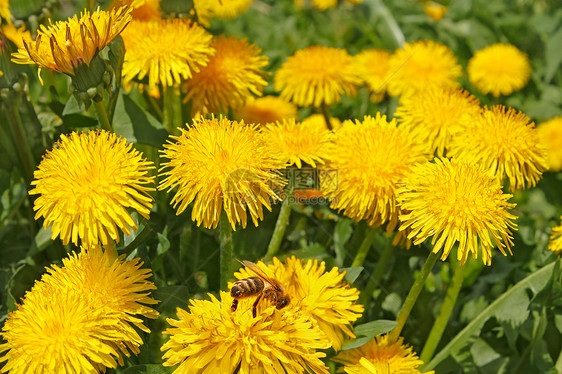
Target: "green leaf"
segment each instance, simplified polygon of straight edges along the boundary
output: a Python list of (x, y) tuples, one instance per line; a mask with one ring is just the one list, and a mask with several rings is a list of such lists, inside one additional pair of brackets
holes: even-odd
[(175, 369), (172, 367), (165, 367), (159, 364), (145, 364), (141, 365), (136, 365), (123, 370), (122, 374), (159, 374), (170, 373)]
[(482, 339), (479, 339), (471, 346), (470, 351), (475, 363), (480, 367), (482, 367), (501, 357), (501, 355), (494, 350), (491, 346)]
[(397, 321), (385, 320), (377, 320), (370, 322), (355, 326), (354, 331), (356, 335), (356, 339), (350, 341), (344, 344), (342, 349), (346, 350), (359, 347), (371, 340), (378, 335), (384, 334), (390, 331), (397, 325)]
[(546, 40), (545, 47), (546, 71), (544, 81), (546, 82), (550, 82), (559, 70), (562, 62), (562, 48), (559, 47), (562, 45), (562, 26), (557, 31)]
[(336, 225), (334, 231), (333, 240), (334, 238), (334, 248), (336, 255), (335, 264), (338, 266), (342, 266), (344, 262), (345, 258), (345, 245), (350, 238), (353, 231), (352, 226), (354, 221), (350, 219), (341, 219)]
[(518, 300), (521, 291), (529, 289), (536, 293), (545, 286), (551, 277), (554, 265), (554, 262), (531, 274), (509, 289), (491, 304), (481, 313), (475, 318), (446, 345), (424, 368), (424, 370), (430, 370), (436, 367), (443, 360), (455, 352), (463, 348), (472, 337), (478, 335), (485, 322), (496, 314), (500, 310), (504, 310), (509, 306), (513, 306), (512, 295)]
[(345, 277), (344, 277), (347, 282), (352, 283), (354, 282), (364, 269), (362, 266), (358, 266), (360, 267), (352, 267), (342, 268), (338, 269), (341, 271), (345, 271), (346, 272)]
[(116, 106), (113, 121), (113, 128), (116, 133), (125, 137), (129, 142), (149, 145), (160, 148), (166, 139), (168, 134), (160, 122), (157, 121), (151, 114), (147, 112), (131, 99), (129, 95), (123, 93), (119, 95)]

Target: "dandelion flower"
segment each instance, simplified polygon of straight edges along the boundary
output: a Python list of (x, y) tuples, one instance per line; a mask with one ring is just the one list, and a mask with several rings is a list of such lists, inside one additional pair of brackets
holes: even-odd
[(118, 8), (123, 6), (127, 6), (132, 8), (131, 13), (133, 19), (140, 21), (145, 21), (158, 20), (161, 18), (160, 13), (160, 8), (159, 4), (160, 0), (113, 0), (108, 9)]
[(562, 116), (558, 116), (550, 119), (542, 123), (537, 126), (537, 131), (540, 143), (546, 148), (547, 158), (546, 162), (549, 170), (552, 171), (558, 171), (562, 170)]
[(256, 318), (252, 317), (253, 298), (241, 299), (236, 312), (231, 311), (232, 298), (228, 292), (221, 292), (221, 301), (210, 294), (211, 300), (191, 300), (189, 310), (177, 309), (178, 320), (166, 319), (172, 327), (163, 332), (171, 337), (162, 347), (164, 366), (179, 365), (173, 373), (177, 374), (188, 373), (216, 373), (233, 374), (239, 366), (239, 373), (259, 373), (294, 374), (307, 372), (313, 374), (329, 373), (328, 369), (320, 359), (326, 355), (315, 350), (327, 348), (322, 332), (294, 307), (290, 305), (281, 311), (272, 306), (262, 308)]
[(27, 29), (26, 31), (25, 25), (20, 26), (22, 27), (17, 28), (12, 24), (9, 23), (2, 26), (0, 33), (4, 34), (6, 38), (16, 45), (19, 48), (24, 48), (24, 44), (23, 40), (31, 40), (31, 34)]
[(379, 102), (383, 100), (386, 92), (386, 82), (389, 77), (389, 61), (392, 54), (386, 50), (374, 49), (365, 50), (354, 56), (354, 61), (357, 67), (359, 74), (367, 86), (371, 94), (371, 100), (375, 102)]
[(462, 69), (452, 51), (446, 46), (437, 42), (428, 40), (423, 40), (410, 43), (405, 43), (401, 49), (396, 50), (389, 60), (389, 66), (390, 76), (387, 83), (387, 88), (389, 95), (405, 97), (423, 91), (432, 86), (443, 87), (458, 87), (457, 79), (462, 75)]
[(433, 252), (437, 253), (442, 250), (441, 260), (446, 260), (454, 244), (458, 241), (457, 258), (461, 264), (465, 263), (470, 253), (476, 259), (479, 246), (484, 265), (491, 265), (491, 250), (494, 245), (505, 255), (507, 250), (511, 255), (512, 237), (510, 230), (516, 230), (517, 226), (513, 221), (516, 217), (507, 211), (516, 205), (508, 202), (511, 194), (503, 194), (501, 186), (482, 169), (465, 161), (436, 158), (434, 163), (429, 162), (414, 166), (404, 180), (404, 184), (397, 193), (397, 199), (402, 210), (399, 218), (401, 222), (399, 230), (412, 229), (408, 236), (416, 246), (432, 235)]
[(35, 373), (39, 374), (62, 373), (66, 374), (81, 373), (98, 373), (107, 367), (114, 368), (119, 364), (123, 364), (122, 353), (129, 357), (128, 349), (138, 354), (142, 340), (133, 327), (149, 332), (138, 317), (156, 318), (159, 313), (144, 304), (157, 303), (148, 296), (148, 292), (155, 288), (152, 282), (147, 281), (151, 270), (141, 269), (138, 259), (132, 261), (112, 260), (97, 246), (78, 255), (74, 254), (63, 261), (64, 268), (53, 266), (24, 297), (23, 302), (8, 318), (1, 334), (6, 343), (0, 345), (0, 352), (7, 352), (0, 360), (7, 362), (1, 371), (14, 374)]
[(175, 142), (169, 141), (164, 146), (163, 156), (168, 159), (160, 171), (164, 179), (158, 188), (169, 191), (177, 187), (177, 191), (172, 200), (173, 206), (177, 208), (177, 214), (182, 213), (192, 201), (192, 219), (207, 228), (216, 227), (223, 208), (234, 230), (236, 223), (246, 227), (248, 211), (255, 226), (263, 217), (263, 205), (271, 211), (271, 201), (280, 200), (273, 189), (286, 183), (277, 171), (287, 165), (271, 145), (264, 141), (263, 136), (256, 130), (256, 126), (221, 118), (194, 120), (194, 124), (187, 130), (181, 128), (181, 136), (170, 136)]
[[(323, 332), (331, 345), (336, 350), (340, 350), (345, 336), (349, 338), (355, 338), (350, 324), (360, 318), (364, 308), (356, 303), (359, 297), (359, 291), (343, 280), (346, 272), (340, 272), (337, 267), (333, 267), (330, 271), (326, 273), (326, 263), (311, 259), (305, 261), (292, 257), (286, 259), (284, 264), (275, 257), (272, 265), (267, 266), (261, 261), (257, 264), (268, 276), (279, 281), (285, 288), (287, 293), (291, 298), (292, 305), (298, 309), (300, 313), (314, 321)], [(244, 267), (234, 275), (239, 279), (244, 279), (256, 275)]]
[(511, 190), (534, 187), (547, 167), (545, 149), (540, 145), (534, 123), (524, 113), (502, 106), (494, 106), (490, 109), (484, 109), (479, 116), (461, 121), (461, 125), (450, 140), (449, 155), (461, 159), (465, 159), (475, 164), (479, 164), (501, 183), (504, 179), (508, 177)]
[(10, 22), (11, 15), (9, 7), (9, 0), (0, 0), (0, 22), (2, 18), (9, 22)]
[[(552, 229), (550, 237), (550, 241), (548, 245), (548, 249), (549, 249), (558, 255), (562, 252), (562, 225), (558, 225), (560, 226), (557, 226)], [(560, 218), (562, 221), (562, 216)]]
[(342, 95), (354, 96), (361, 81), (353, 64), (353, 59), (346, 50), (321, 46), (313, 46), (298, 51), (287, 59), (276, 72), (274, 78), (274, 86), (276, 90), (281, 92), (281, 98), (291, 101), (300, 106), (313, 106), (330, 105), (340, 101)]
[[(324, 129), (328, 127), (326, 127), (326, 122), (325, 117), (321, 114), (313, 114), (302, 120), (303, 126), (320, 129)], [(341, 122), (338, 118), (330, 117), (330, 123), (334, 131), (338, 130), (341, 126)]]
[(424, 151), (422, 146), (412, 134), (402, 127), (397, 127), (395, 118), (388, 123), (386, 117), (377, 112), (376, 117), (366, 116), (363, 122), (357, 122), (346, 121), (334, 135), (331, 142), (326, 148), (326, 166), (338, 170), (337, 183), (325, 183), (321, 177), (321, 190), (331, 202), (331, 207), (343, 212), (346, 216), (358, 221), (365, 219), (370, 226), (376, 227), (388, 221), (397, 221), (398, 212), (395, 201), (395, 194), (398, 187), (397, 183), (401, 182), (414, 164), (428, 160), (428, 156)]
[(147, 79), (150, 90), (158, 85), (171, 87), (180, 83), (182, 79), (191, 78), (194, 73), (199, 72), (201, 67), (206, 65), (215, 52), (211, 45), (212, 36), (197, 24), (189, 21), (176, 19), (149, 21), (145, 22), (133, 21), (122, 35), (126, 50), (122, 71), (124, 83), (129, 84), (133, 79), (140, 80)]
[(34, 174), (35, 179), (32, 183), (35, 187), (28, 193), (39, 196), (34, 202), (35, 219), (44, 218), (44, 227), (52, 226), (52, 238), (60, 237), (64, 244), (71, 242), (78, 245), (78, 239), (87, 247), (100, 243), (106, 245), (112, 240), (119, 241), (119, 229), (128, 235), (138, 227), (127, 209), (132, 208), (147, 219), (152, 205), (152, 199), (148, 192), (155, 190), (147, 185), (153, 184), (153, 177), (148, 174), (154, 168), (152, 163), (142, 158), (142, 154), (134, 149), (125, 140), (108, 131), (91, 131), (87, 133), (72, 132), (69, 136), (62, 135), (55, 148), (46, 154)]
[(408, 129), (421, 142), (428, 145), (428, 150), (430, 154), (444, 155), (452, 136), (453, 130), (460, 122), (464, 118), (469, 121), (480, 114), (479, 101), (465, 90), (450, 88), (432, 87), (421, 93), (405, 97), (400, 101), (400, 105), (395, 112), (399, 125)]
[[(325, 10), (327, 9), (336, 7), (336, 6), (338, 2), (337, 0), (312, 0), (311, 2), (314, 7), (320, 10)], [(295, 0), (295, 5), (299, 8), (303, 8), (304, 4), (304, 0)], [(346, 2), (356, 4), (360, 3), (364, 0), (346, 0)]]
[(527, 55), (512, 45), (508, 44), (497, 43), (476, 52), (473, 57), (469, 60), (467, 69), (469, 80), (478, 90), (485, 94), (491, 94), (496, 97), (503, 95), (508, 95), (515, 91), (522, 89), (527, 83), (530, 78), (531, 68), (529, 60)]
[(331, 133), (326, 127), (318, 128), (314, 126), (307, 126), (297, 122), (293, 119), (275, 123), (266, 125), (264, 132), (264, 136), (267, 142), (271, 142), (272, 146), (280, 151), (284, 159), (288, 161), (289, 165), (295, 165), (300, 169), (304, 163), (316, 168), (316, 163), (324, 163), (322, 156), (323, 148), (328, 141)]
[(447, 14), (448, 10), (447, 6), (432, 1), (428, 1), (424, 6), (424, 12), (434, 20), (439, 21)]
[(19, 64), (36, 64), (40, 67), (74, 76), (77, 66), (84, 64), (89, 65), (94, 56), (125, 29), (131, 19), (130, 9), (124, 7), (107, 12), (99, 10), (91, 13), (84, 9), (79, 18), (75, 15), (66, 21), (58, 21), (47, 26), (41, 25), (35, 41), (23, 40), (23, 47), (13, 54), (12, 61)]
[[(403, 343), (403, 338), (401, 337), (394, 343), (388, 342), (388, 335), (379, 335), (361, 347), (345, 351), (334, 358), (334, 361), (344, 364), (344, 369), (347, 374), (389, 374), (393, 373), (408, 374), (413, 374), (422, 373), (418, 368), (424, 364), (413, 351), (411, 346)], [(433, 371), (425, 373), (435, 373)]]
[(211, 19), (215, 18), (218, 19), (233, 19), (237, 17), (248, 10), (254, 0), (193, 0), (194, 9), (199, 21), (203, 26), (208, 27), (210, 26)]
[(245, 122), (251, 124), (257, 124), (264, 125), (268, 123), (273, 123), (287, 119), (297, 119), (298, 115), (297, 107), (293, 104), (276, 96), (265, 96), (259, 98), (251, 99), (242, 107), (237, 111), (237, 116)]
[(263, 87), (267, 85), (266, 72), (261, 69), (268, 64), (268, 58), (261, 54), (261, 49), (254, 44), (250, 44), (246, 39), (241, 40), (234, 37), (220, 36), (214, 39), (212, 46), (217, 53), (209, 60), (208, 64), (186, 81), (183, 87), (187, 92), (185, 100), (191, 100), (192, 112), (201, 114), (226, 112), (230, 108), (236, 109), (242, 106), (253, 95), (262, 95)]

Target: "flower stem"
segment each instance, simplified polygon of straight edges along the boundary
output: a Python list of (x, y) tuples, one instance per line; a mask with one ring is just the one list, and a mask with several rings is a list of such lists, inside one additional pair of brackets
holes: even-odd
[(361, 295), (362, 300), (359, 302), (363, 305), (367, 305), (371, 298), (376, 286), (379, 285), (380, 280), (387, 267), (395, 248), (390, 242), (385, 248), (365, 288)]
[(329, 110), (328, 106), (324, 103), (322, 103), (320, 107), (322, 114), (326, 123), (327, 129), (331, 131), (333, 130), (332, 124), (331, 123)]
[(170, 134), (176, 134), (177, 130), (176, 126), (174, 124), (175, 102), (176, 99), (175, 95), (175, 91), (173, 87), (166, 86), (164, 87), (163, 108), (163, 123), (164, 127), (168, 132)]
[(363, 240), (355, 257), (350, 267), (355, 267), (362, 266), (367, 256), (376, 235), (377, 230), (369, 227), (367, 230), (367, 234)]
[(436, 253), (431, 252), (427, 258), (420, 272), (416, 278), (413, 285), (402, 306), (397, 318), (397, 325), (390, 333), (389, 340), (389, 344), (396, 342), (399, 337), (401, 332), (418, 297), (438, 257)]
[(97, 101), (93, 100), (94, 104), (98, 117), (98, 119), (102, 128), (108, 131), (112, 131), (112, 127), (109, 121), (105, 107), (103, 101)]
[(277, 253), (279, 249), (287, 227), (291, 213), (292, 208), (293, 192), (292, 188), (288, 188), (287, 195), (283, 201), (275, 227), (265, 256), (266, 261), (272, 260), (273, 256)]
[(221, 289), (226, 289), (228, 282), (232, 275), (231, 268), (233, 256), (233, 251), (232, 228), (224, 211), (221, 215), (219, 222), (219, 231), (220, 253), (220, 277), (221, 281), (220, 283)]
[(446, 327), (459, 294), (464, 280), (464, 266), (457, 263), (451, 282), (447, 288), (447, 292), (440, 310), (427, 339), (424, 345), (420, 358), (425, 363), (430, 361), (437, 347)]
[(116, 260), (118, 257), (118, 253), (116, 248), (116, 244), (113, 240), (109, 240), (109, 241), (105, 247), (105, 254), (112, 260)]
[(11, 107), (13, 108), (8, 108), (7, 113), (9, 120), (11, 124), (11, 128), (14, 139), (17, 144), (17, 148), (20, 154), (20, 159), (25, 170), (25, 179), (28, 184), (33, 180), (33, 172), (35, 168), (35, 161), (28, 141), (20, 114), (17, 107)]

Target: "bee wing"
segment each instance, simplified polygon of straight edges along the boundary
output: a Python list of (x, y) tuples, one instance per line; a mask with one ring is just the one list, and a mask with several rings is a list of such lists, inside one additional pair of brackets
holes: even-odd
[(254, 273), (259, 277), (268, 282), (272, 286), (279, 289), (284, 289), (280, 282), (270, 277), (256, 264), (250, 261), (242, 261), (238, 260), (239, 262)]

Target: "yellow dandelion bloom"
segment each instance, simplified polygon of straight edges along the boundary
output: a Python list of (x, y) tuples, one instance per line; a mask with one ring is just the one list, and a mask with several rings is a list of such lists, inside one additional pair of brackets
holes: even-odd
[(130, 9), (124, 7), (107, 12), (99, 10), (91, 13), (84, 9), (79, 18), (75, 15), (66, 21), (58, 21), (47, 26), (41, 25), (38, 31), (35, 41), (23, 40), (24, 47), (18, 49), (18, 51), (12, 54), (14, 63), (23, 64), (36, 64), (40, 67), (74, 76), (76, 67), (82, 64), (89, 65), (94, 56), (125, 29), (131, 19)]
[(389, 62), (391, 55), (391, 53), (385, 50), (375, 49), (369, 49), (361, 52), (354, 56), (354, 62), (356, 65), (359, 74), (371, 93), (371, 100), (375, 102), (379, 102), (383, 100), (386, 92), (386, 82), (389, 77)]
[[(268, 266), (260, 261), (257, 265), (268, 276), (279, 281), (284, 286), (294, 308), (318, 325), (331, 345), (336, 350), (340, 350), (345, 337), (354, 338), (351, 324), (359, 318), (364, 310), (363, 306), (355, 303), (359, 297), (359, 291), (343, 280), (346, 272), (340, 272), (337, 267), (333, 267), (330, 271), (326, 272), (326, 263), (311, 259), (304, 261), (293, 256), (283, 263), (276, 258), (273, 259), (273, 264)], [(239, 279), (243, 279), (257, 275), (243, 267), (235, 276)]]
[(540, 143), (546, 148), (547, 156), (546, 162), (549, 170), (552, 171), (558, 171), (562, 170), (562, 116), (558, 116), (550, 119), (542, 123), (537, 126), (537, 131)]
[(342, 95), (354, 96), (357, 91), (357, 85), (361, 84), (361, 80), (354, 66), (352, 57), (343, 49), (333, 48), (322, 46), (313, 46), (298, 51), (287, 59), (275, 73), (274, 80), (275, 91), (281, 91), (281, 98), (291, 101), (300, 106), (313, 106), (318, 107), (324, 104), (329, 105), (340, 101)]
[(2, 18), (4, 19), (9, 22), (10, 22), (11, 15), (9, 7), (9, 0), (0, 0), (0, 21)]
[(127, 209), (132, 208), (148, 220), (153, 198), (147, 193), (155, 189), (149, 186), (155, 178), (148, 174), (154, 168), (152, 163), (142, 158), (142, 154), (134, 149), (125, 140), (108, 131), (91, 131), (87, 133), (72, 132), (69, 136), (63, 135), (54, 148), (46, 154), (34, 174), (35, 179), (31, 184), (35, 186), (28, 194), (40, 196), (34, 202), (35, 219), (44, 218), (44, 227), (52, 226), (52, 238), (60, 237), (64, 244), (71, 242), (78, 245), (78, 239), (87, 247), (100, 243), (106, 245), (112, 240), (119, 241), (120, 236), (118, 228), (128, 235), (138, 227)]
[[(311, 127), (319, 129), (323, 129), (327, 128), (326, 125), (326, 120), (322, 114), (313, 114), (302, 120), (303, 126)], [(330, 117), (330, 123), (334, 131), (338, 130), (341, 126), (341, 122), (338, 118)]]
[(122, 71), (124, 83), (128, 84), (133, 79), (139, 80), (148, 79), (148, 85), (150, 89), (159, 85), (170, 87), (181, 83), (182, 79), (188, 79), (202, 67), (206, 65), (211, 57), (215, 52), (211, 45), (212, 36), (200, 26), (189, 21), (177, 19), (164, 20), (144, 22), (133, 20), (122, 36), (125, 44), (126, 51)]
[(462, 75), (462, 69), (452, 51), (446, 46), (437, 42), (429, 40), (422, 40), (414, 42), (407, 43), (400, 49), (396, 50), (390, 59), (389, 64), (390, 77), (387, 82), (387, 90), (390, 96), (408, 96), (418, 92), (421, 92), (432, 86), (443, 87), (458, 87), (457, 79)]
[[(394, 373), (407, 374), (415, 374), (422, 373), (418, 368), (424, 364), (413, 350), (411, 346), (403, 343), (403, 338), (401, 337), (394, 343), (388, 342), (388, 335), (378, 336), (361, 347), (345, 351), (336, 356), (333, 360), (343, 364), (345, 372), (349, 374), (390, 374)], [(425, 374), (435, 373), (431, 371)]]
[(191, 216), (193, 220), (207, 228), (216, 227), (223, 208), (234, 230), (236, 223), (246, 227), (248, 212), (255, 226), (263, 217), (263, 206), (271, 211), (271, 202), (280, 199), (273, 189), (286, 183), (276, 170), (287, 166), (275, 149), (263, 139), (263, 135), (256, 130), (256, 126), (221, 118), (195, 119), (193, 125), (187, 130), (181, 128), (181, 136), (170, 136), (175, 142), (169, 141), (164, 145), (163, 156), (169, 160), (162, 165), (161, 174), (164, 178), (159, 186), (160, 190), (178, 188), (172, 200), (172, 204), (177, 210), (178, 215), (184, 211), (190, 203), (194, 202)]
[(268, 96), (252, 99), (250, 97), (246, 104), (237, 111), (237, 116), (245, 122), (251, 124), (255, 124), (264, 125), (268, 123), (273, 123), (287, 119), (297, 119), (298, 115), (298, 109), (294, 104), (275, 96)]
[[(549, 249), (558, 255), (562, 253), (562, 225), (560, 225), (553, 228), (550, 235), (550, 241), (548, 245), (548, 249)], [(562, 216), (560, 218), (562, 221)]]
[(317, 163), (322, 164), (324, 163), (322, 156), (323, 148), (329, 140), (331, 132), (324, 126), (320, 128), (313, 126), (307, 126), (295, 121), (294, 119), (290, 119), (275, 123), (266, 125), (264, 132), (264, 136), (267, 142), (271, 142), (272, 145), (281, 152), (283, 159), (288, 161), (289, 165), (296, 165), (299, 169), (305, 163), (315, 168)]
[(481, 110), (477, 99), (465, 90), (452, 88), (432, 87), (421, 93), (405, 97), (400, 101), (400, 105), (396, 110), (395, 115), (398, 119), (399, 125), (408, 129), (415, 137), (428, 146), (428, 153), (443, 156), (453, 134), (455, 126), (459, 126), (463, 118), (469, 121), (478, 116)]
[(445, 260), (456, 242), (458, 242), (457, 257), (461, 264), (465, 263), (469, 254), (477, 259), (479, 246), (484, 265), (491, 265), (491, 250), (494, 245), (505, 255), (507, 250), (511, 255), (512, 237), (510, 230), (517, 230), (517, 225), (512, 221), (517, 218), (507, 211), (516, 205), (508, 202), (512, 195), (503, 193), (500, 185), (483, 170), (465, 161), (436, 158), (434, 163), (429, 162), (414, 166), (404, 180), (404, 185), (397, 191), (397, 199), (402, 210), (399, 218), (401, 222), (400, 231), (410, 228), (409, 238), (416, 246), (432, 235), (433, 252), (437, 253), (442, 250), (441, 260)]
[(220, 301), (211, 294), (211, 300), (191, 300), (189, 310), (177, 309), (178, 320), (166, 319), (172, 327), (163, 332), (171, 337), (162, 347), (164, 366), (178, 365), (173, 374), (200, 373), (235, 373), (238, 367), (240, 373), (257, 374), (261, 373), (292, 374), (302, 373), (319, 374), (330, 372), (320, 359), (326, 355), (315, 350), (328, 347), (321, 331), (313, 325), (311, 321), (291, 305), (281, 311), (272, 306), (260, 309), (260, 313), (253, 319), (251, 310), (254, 298), (241, 299), (236, 312), (231, 311), (232, 298), (228, 292), (221, 292)]
[[(338, 0), (311, 0), (311, 5), (320, 10), (325, 10), (330, 8), (334, 8), (338, 4)], [(304, 7), (305, 0), (295, 0), (295, 6), (300, 9)], [(364, 0), (346, 0), (346, 2), (350, 3), (355, 4), (361, 3)]]
[(0, 33), (4, 34), (6, 38), (16, 45), (19, 48), (24, 48), (24, 44), (23, 40), (32, 40), (31, 34), (27, 29), (26, 31), (25, 25), (20, 26), (22, 27), (17, 28), (12, 24), (6, 24), (2, 26)]
[(428, 1), (428, 2), (424, 4), (424, 12), (434, 20), (439, 21), (447, 14), (448, 10), (447, 6), (432, 1)]
[(0, 352), (7, 352), (0, 360), (7, 362), (0, 372), (15, 374), (33, 373), (38, 374), (59, 373), (63, 374), (86, 373), (96, 374), (123, 363), (122, 354), (130, 356), (128, 349), (137, 354), (143, 341), (133, 327), (149, 332), (139, 317), (157, 318), (158, 312), (143, 304), (155, 304), (148, 294), (155, 286), (146, 279), (150, 276), (150, 269), (140, 269), (139, 261), (110, 260), (98, 246), (77, 255), (73, 254), (63, 261), (65, 267), (59, 268), (53, 265), (26, 295), (16, 311), (11, 313), (0, 334), (6, 343), (0, 345)]
[(515, 91), (522, 89), (530, 79), (531, 70), (531, 66), (527, 55), (512, 45), (508, 44), (497, 43), (476, 52), (473, 57), (469, 60), (467, 69), (469, 80), (478, 90), (485, 94), (491, 94), (496, 97), (503, 95), (508, 95)]
[(502, 106), (494, 106), (489, 109), (485, 108), (480, 115), (469, 119), (463, 119), (460, 126), (453, 136), (450, 142), (449, 155), (461, 159), (465, 159), (475, 164), (479, 164), (501, 183), (504, 179), (508, 177), (511, 190), (529, 188), (536, 185), (546, 167), (546, 150), (540, 145), (535, 125), (524, 113)]
[(193, 0), (194, 9), (200, 23), (206, 27), (210, 26), (211, 19), (215, 18), (218, 19), (233, 19), (237, 17), (241, 14), (247, 11), (252, 4), (254, 0)]
[(158, 20), (161, 18), (160, 13), (160, 8), (159, 4), (160, 0), (113, 0), (108, 9), (118, 8), (124, 6), (132, 7), (131, 12), (133, 19), (140, 21), (145, 21)]
[(254, 44), (250, 44), (245, 38), (241, 40), (234, 37), (220, 36), (213, 40), (212, 47), (216, 50), (216, 54), (209, 60), (208, 64), (186, 81), (183, 87), (187, 92), (185, 100), (191, 100), (192, 112), (200, 114), (226, 112), (229, 108), (236, 109), (245, 104), (246, 100), (254, 95), (261, 95), (264, 87), (267, 83), (267, 73), (261, 69), (268, 64), (268, 58), (261, 54), (261, 49)]
[(326, 148), (327, 167), (337, 170), (337, 181), (333, 183), (325, 183), (321, 176), (321, 190), (331, 202), (331, 207), (343, 212), (346, 216), (358, 221), (365, 219), (370, 226), (378, 226), (388, 221), (397, 221), (398, 211), (395, 201), (397, 186), (409, 172), (410, 168), (417, 163), (425, 161), (429, 158), (423, 147), (412, 134), (402, 127), (397, 127), (395, 118), (388, 123), (386, 117), (377, 112), (376, 117), (366, 116), (363, 122), (345, 121), (340, 129), (335, 134)]

